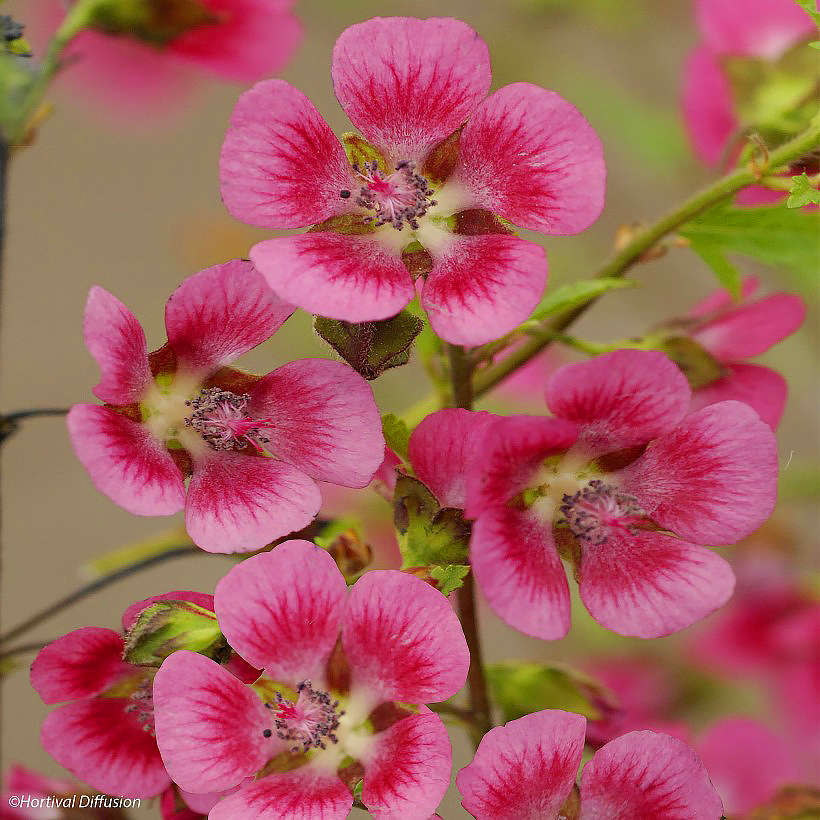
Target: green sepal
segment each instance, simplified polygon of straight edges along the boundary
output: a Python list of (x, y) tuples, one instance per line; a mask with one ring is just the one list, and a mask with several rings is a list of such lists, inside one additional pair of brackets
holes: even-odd
[(96, 0), (89, 12), (88, 25), (113, 36), (127, 36), (160, 47), (166, 46), (183, 35), (199, 27), (223, 22), (223, 17), (196, 0), (164, 0), (160, 4), (154, 0)]
[(213, 612), (187, 601), (177, 600), (156, 601), (141, 612), (134, 624), (126, 631), (123, 660), (139, 666), (159, 667), (165, 658), (174, 652), (182, 649), (197, 652), (218, 661), (224, 660), (230, 651)]
[(386, 444), (391, 450), (403, 460), (407, 461), (409, 457), (409, 444), (410, 432), (408, 427), (404, 420), (393, 414), (385, 414), (382, 418), (382, 428)]
[(376, 229), (371, 221), (366, 221), (362, 215), (354, 213), (344, 213), (329, 218), (320, 223), (318, 223), (309, 228), (308, 232), (330, 232), (344, 235), (355, 236), (372, 234)]
[(798, 208), (808, 205), (815, 204), (820, 204), (820, 191), (812, 183), (805, 171), (801, 175), (792, 177), (792, 184), (787, 201), (787, 207), (791, 209)]
[(356, 324), (317, 316), (314, 322), (315, 331), (347, 362), (361, 375), (368, 380), (373, 380), (386, 370), (406, 364), (409, 360), (413, 342), (423, 328), (423, 321), (406, 310), (391, 319)]
[(341, 139), (349, 163), (363, 169), (375, 161), (381, 170), (387, 174), (391, 171), (384, 156), (371, 144), (361, 136), (353, 132), (345, 132)]
[(671, 336), (661, 341), (656, 348), (667, 355), (683, 372), (693, 390), (704, 387), (724, 377), (726, 373), (720, 363), (705, 349), (689, 336)]

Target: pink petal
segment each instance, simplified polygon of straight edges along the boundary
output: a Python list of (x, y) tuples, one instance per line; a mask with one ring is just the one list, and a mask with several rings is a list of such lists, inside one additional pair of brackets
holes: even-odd
[(212, 372), (268, 339), (293, 312), (294, 308), (278, 299), (271, 291), (251, 263), (245, 260), (233, 260), (204, 270), (185, 279), (168, 300), (164, 314), (169, 343), (176, 354), (180, 369), (197, 372)]
[(277, 72), (292, 54), (302, 37), (302, 28), (299, 22), (288, 10), (292, 3), (267, 0), (205, 0), (204, 5), (215, 13), (224, 15), (224, 22), (195, 28), (177, 38), (170, 44), (169, 51), (227, 80), (245, 84), (249, 84)]
[(788, 389), (785, 379), (777, 372), (766, 367), (752, 364), (734, 364), (725, 366), (726, 375), (717, 381), (694, 391), (690, 411), (728, 400), (736, 400), (748, 405), (775, 431), (784, 411), (788, 393)]
[(718, 166), (724, 158), (728, 141), (737, 130), (739, 125), (734, 109), (732, 93), (727, 77), (713, 53), (705, 46), (700, 46), (690, 53), (684, 65), (683, 75), (682, 106), (685, 124), (695, 150), (704, 162), (712, 166)]
[(349, 118), (367, 139), (389, 152), (396, 161), (421, 159), (427, 149), (456, 130), (473, 111), (489, 90), (491, 75), (488, 47), (466, 23), (448, 18), (374, 18), (346, 29), (337, 40), (333, 53), (332, 74), (336, 96)]
[[(712, 313), (733, 307), (735, 300), (731, 293), (725, 287), (713, 291), (706, 297), (697, 303), (688, 313), (688, 317), (707, 317)], [(760, 278), (755, 276), (744, 276), (741, 285), (741, 302), (747, 302), (753, 297), (760, 287)]]
[(149, 797), (160, 793), (169, 784), (169, 778), (161, 759), (154, 736), (145, 730), (136, 713), (124, 711), (132, 700), (121, 698), (96, 697), (64, 705), (49, 714), (42, 725), (40, 737), (43, 748), (63, 766), (79, 778), (104, 794), (134, 797)]
[(696, 0), (695, 10), (698, 26), (702, 32), (708, 45), (716, 54), (739, 56), (756, 56), (776, 59), (790, 47), (814, 32), (815, 28), (809, 15), (790, 0), (743, 0), (742, 13), (738, 13), (737, 0)]
[(526, 488), (534, 479), (536, 473), (547, 457), (564, 452), (570, 448), (576, 440), (578, 429), (576, 425), (561, 420), (532, 416), (519, 415), (502, 418), (488, 427), (482, 439), (476, 444), (475, 455), (467, 479), (467, 516), (472, 518), (481, 515), (488, 506), (501, 505)]
[(438, 806), (449, 786), (452, 761), (452, 750), (447, 730), (439, 717), (425, 709), (423, 713), (403, 718), (386, 730), (375, 735), (376, 746), (372, 757), (366, 760), (362, 801), (369, 809), (371, 816), (383, 820), (428, 820)]
[(733, 572), (727, 562), (710, 550), (655, 532), (641, 531), (634, 535), (613, 532), (603, 544), (585, 546), (582, 551), (579, 575), (581, 599), (592, 616), (604, 626), (620, 634), (648, 638), (660, 637), (680, 630), (711, 613), (727, 602), (733, 592), (735, 580)]
[(585, 450), (597, 454), (607, 453), (642, 444), (659, 435), (673, 430), (686, 413), (692, 393), (681, 370), (664, 354), (654, 351), (620, 350), (582, 362), (565, 365), (557, 370), (548, 381), (546, 395), (549, 408), (555, 415), (583, 426), (581, 438)]
[(697, 755), (686, 744), (672, 737), (650, 731), (627, 733), (602, 747), (584, 768), (581, 783), (581, 820), (720, 820), (723, 814), (721, 801)]
[(186, 507), (186, 529), (193, 542), (208, 552), (246, 552), (256, 550), (287, 534), (302, 529), (313, 519), (321, 505), (321, 496), (315, 483), (300, 470), (287, 463), (272, 458), (258, 457), (230, 451), (218, 451), (195, 463), (189, 486)]
[(101, 380), (92, 392), (103, 401), (120, 405), (138, 402), (149, 385), (151, 377), (148, 365), (145, 336), (137, 319), (117, 298), (99, 286), (94, 286), (90, 290), (85, 310), (83, 330), (86, 347), (98, 363), (101, 373)]
[(547, 278), (547, 264), (544, 249), (530, 242), (508, 235), (487, 235), (453, 239), (444, 255), (436, 260), (435, 265), (423, 287), (421, 297), (422, 305), (428, 313), (433, 330), (445, 340), (455, 344), (478, 345), (500, 337), (528, 318), (543, 294)]
[(208, 594), (191, 591), (176, 590), (166, 593), (156, 595), (134, 603), (127, 608), (123, 614), (122, 619), (123, 631), (128, 631), (134, 624), (141, 613), (155, 602), (170, 600), (181, 601), (187, 601), (210, 611), (214, 612), (214, 597)]
[(45, 703), (49, 704), (93, 696), (101, 692), (135, 671), (131, 665), (122, 661), (123, 643), (122, 636), (112, 630), (98, 627), (85, 627), (73, 631), (53, 641), (39, 652), (31, 667), (31, 682)]
[(172, 653), (164, 662), (155, 677), (153, 693), (157, 744), (170, 776), (183, 789), (199, 793), (215, 792), (231, 788), (248, 776), (254, 775), (282, 745), (278, 738), (265, 738), (262, 731), (273, 727), (271, 714), (251, 688), (241, 683), (218, 664), (202, 655), (184, 650)]
[[(759, 205), (770, 205), (779, 203), (786, 197), (786, 193), (782, 191), (777, 191), (757, 185), (751, 185), (739, 191), (735, 199), (736, 203), (742, 205), (754, 206)], [(817, 206), (804, 206), (808, 208), (813, 208)]]
[(370, 387), (365, 380), (346, 364), (323, 359), (305, 359), (287, 364), (268, 374), (253, 386), (248, 411), (253, 416), (272, 420), (273, 426), (263, 431), (270, 440), (268, 449), (278, 457), (294, 465), (315, 479), (353, 487), (365, 487), (383, 461), (384, 447), (380, 414)]
[(725, 809), (731, 816), (742, 815), (773, 798), (782, 786), (800, 782), (800, 770), (794, 753), (783, 739), (758, 722), (747, 718), (729, 718), (712, 725), (704, 734), (698, 746), (700, 757), (723, 800)]
[(417, 426), (410, 437), (409, 456), (416, 475), (434, 494), (442, 507), (465, 508), (467, 499), (467, 479), (472, 459), (487, 428), (501, 417), (489, 413), (468, 411), (458, 408), (448, 408), (429, 415)]
[(580, 715), (556, 710), (542, 710), (493, 729), (482, 738), (472, 762), (458, 773), (455, 781), (462, 796), (462, 806), (478, 820), (525, 820), (556, 817), (574, 785), (584, 746), (586, 719)]
[(642, 456), (621, 472), (621, 483), (624, 490), (636, 496), (643, 510), (661, 526), (689, 540), (705, 544), (732, 544), (752, 532), (770, 516), (776, 499), (777, 467), (776, 439), (772, 431), (749, 406), (734, 401), (726, 401), (702, 409), (687, 416), (675, 430), (652, 441)]
[(77, 458), (89, 473), (96, 488), (126, 510), (137, 515), (170, 515), (181, 509), (184, 503), (185, 493), (182, 476), (168, 451), (141, 424), (134, 422), (106, 407), (87, 404), (79, 404), (72, 407), (67, 418), (68, 430)]
[(241, 95), (232, 114), (220, 157), (220, 174), (222, 197), (229, 211), (235, 218), (252, 225), (273, 228), (297, 228), (317, 223), (351, 208), (340, 196), (341, 189), (349, 189), (355, 184), (343, 147), (309, 99), (283, 80), (265, 80)]
[(698, 328), (691, 336), (720, 361), (731, 362), (761, 354), (796, 331), (805, 319), (806, 307), (798, 296), (788, 293), (775, 293), (753, 302), (726, 309), (715, 319)]
[(208, 820), (285, 820), (344, 820), (349, 814), (353, 800), (350, 792), (334, 771), (327, 771), (311, 766), (303, 766), (286, 773), (273, 773), (243, 787), (236, 793), (220, 801), (210, 812)]
[(570, 597), (565, 571), (556, 549), (548, 523), (539, 522), (529, 513), (504, 507), (490, 508), (475, 521), (470, 544), (471, 562), (476, 579), (491, 607), (505, 622), (526, 634), (546, 640), (556, 640), (564, 637), (570, 627)]
[(599, 217), (604, 205), (606, 171), (601, 143), (596, 133), (579, 111), (558, 94), (528, 83), (519, 82), (501, 88), (484, 101), (465, 126), (460, 139), (460, 167), (457, 173), (478, 204), (523, 227), (549, 234), (573, 234), (583, 231)]
[(271, 552), (251, 557), (234, 567), (216, 586), (215, 601), (219, 623), (231, 646), (256, 667), (266, 668), (270, 677), (281, 682), (297, 683), (305, 679), (322, 679), (326, 662), (337, 640), (347, 597), (347, 588), (343, 577), (329, 553), (309, 542), (296, 540), (283, 542)]
[(352, 685), (379, 695), (379, 699), (419, 703), (443, 701), (453, 695), (464, 685), (469, 665), (469, 654), (460, 623), (445, 596), (418, 578), (392, 570), (367, 572), (352, 588), (342, 633), (343, 645), (350, 665)]
[(276, 294), (311, 313), (352, 322), (380, 320), (394, 316), (415, 296), (413, 281), (398, 255), (385, 248), (373, 238), (319, 232), (263, 241), (250, 250), (251, 259)]
[[(17, 794), (26, 793), (34, 795), (69, 794), (78, 789), (80, 785), (72, 780), (46, 777), (38, 772), (19, 764), (12, 764), (8, 769), (6, 784), (8, 792)], [(27, 817), (24, 813), (21, 817)]]

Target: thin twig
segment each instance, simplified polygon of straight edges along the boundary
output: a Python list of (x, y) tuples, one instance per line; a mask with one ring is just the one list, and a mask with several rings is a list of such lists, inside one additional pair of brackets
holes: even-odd
[(50, 640), (34, 642), (20, 645), (11, 648), (0, 653), (0, 662), (15, 656), (38, 651), (46, 646), (55, 639), (50, 639)]
[(42, 417), (55, 417), (64, 416), (69, 412), (69, 408), (53, 408), (36, 408), (17, 411), (8, 414), (0, 415), (0, 444), (19, 430), (20, 422), (29, 418)]

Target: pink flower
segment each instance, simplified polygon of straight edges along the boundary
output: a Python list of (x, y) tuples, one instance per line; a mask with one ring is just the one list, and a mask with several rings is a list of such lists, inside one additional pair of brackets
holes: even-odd
[[(536, 820), (566, 816), (562, 810), (572, 797), (584, 746), (585, 718), (576, 714), (555, 710), (543, 710), (491, 730), (481, 741), (472, 763), (460, 771), (456, 779), (464, 808), (478, 820)], [(720, 820), (723, 813), (721, 801), (697, 755), (680, 740), (653, 731), (637, 731), (621, 736), (602, 747), (584, 767), (580, 784), (580, 808), (564, 809), (570, 817), (587, 820)]]
[(761, 354), (796, 331), (805, 319), (806, 309), (801, 299), (794, 294), (779, 292), (753, 300), (759, 285), (757, 277), (748, 277), (743, 281), (741, 302), (736, 304), (727, 290), (716, 291), (696, 306), (682, 322), (684, 331), (708, 352), (723, 367), (724, 375), (716, 381), (694, 391), (692, 409), (697, 409), (728, 399), (741, 401), (751, 406), (771, 428), (776, 428), (782, 415), (787, 396), (787, 385), (782, 376), (772, 369), (759, 365), (745, 363), (744, 360)]
[(447, 732), (439, 718), (420, 703), (450, 698), (464, 684), (470, 658), (459, 622), (444, 597), (421, 580), (392, 570), (368, 572), (349, 590), (330, 555), (306, 541), (290, 541), (240, 563), (216, 586), (215, 601), (219, 623), (231, 646), (266, 673), (252, 686), (243, 685), (213, 661), (192, 652), (176, 652), (163, 663), (154, 681), (157, 739), (167, 770), (182, 788), (200, 792), (224, 790), (242, 784), (236, 793), (220, 801), (210, 812), (211, 820), (300, 817), (332, 819), (347, 817), (352, 804), (351, 786), (364, 777), (362, 799), (375, 817), (402, 820), (428, 820), (449, 785), (451, 753)]
[(727, 562), (701, 545), (732, 544), (759, 526), (770, 514), (776, 495), (777, 462), (775, 436), (751, 408), (738, 402), (722, 402), (686, 415), (692, 394), (682, 373), (666, 356), (657, 352), (623, 350), (559, 368), (547, 383), (546, 400), (555, 417), (514, 416), (497, 420), (472, 445), (476, 455), (467, 478), (467, 517), (475, 518), (470, 545), (472, 568), (491, 606), (507, 623), (528, 634), (550, 640), (565, 636), (570, 622), (569, 590), (560, 555), (572, 559), (584, 604), (596, 621), (618, 633), (648, 638), (676, 632), (722, 606), (732, 593), (735, 578)]
[[(141, 41), (135, 37), (114, 36), (92, 29), (81, 32), (68, 48), (73, 63), (65, 73), (66, 81), (78, 92), (94, 101), (109, 114), (114, 113), (131, 120), (144, 120), (145, 114), (168, 112), (192, 91), (202, 78), (211, 75), (227, 81), (245, 85), (276, 73), (291, 56), (301, 39), (301, 24), (291, 12), (292, 0), (186, 0), (185, 11), (190, 14), (196, 9), (209, 21), (195, 25), (163, 42)], [(43, 41), (55, 31), (65, 14), (65, 4), (59, 0), (45, 0), (31, 12), (35, 41)]]
[[(187, 533), (201, 548), (214, 552), (251, 551), (308, 524), (321, 506), (317, 479), (349, 486), (366, 486), (382, 459), (383, 441), (379, 415), (369, 385), (346, 364), (313, 358), (289, 363), (260, 378), (224, 366), (273, 335), (293, 310), (275, 297), (249, 262), (235, 261), (201, 271), (185, 280), (170, 298), (164, 314), (169, 343), (148, 356), (142, 327), (124, 305), (101, 287), (91, 289), (86, 309), (84, 329), (86, 344), (100, 366), (102, 377), (94, 392), (107, 405), (75, 404), (68, 416), (69, 431), (78, 457), (99, 490), (128, 511), (140, 515), (169, 515), (185, 507)], [(187, 492), (183, 481), (190, 475)]]
[[(69, 806), (73, 795), (86, 793), (80, 784), (71, 780), (46, 777), (40, 773), (18, 764), (14, 764), (9, 768), (5, 789), (0, 796), (0, 816), (5, 820), (44, 820), (44, 818), (56, 818), (64, 816), (59, 812), (58, 805)], [(56, 805), (50, 808), (39, 805), (40, 800), (46, 801), (52, 797)], [(30, 805), (35, 801), (39, 802), (35, 805)]]
[(437, 334), (453, 343), (478, 344), (505, 334), (528, 316), (544, 291), (547, 269), (543, 248), (514, 236), (495, 216), (546, 234), (581, 232), (597, 218), (603, 206), (605, 175), (601, 143), (582, 115), (558, 95), (527, 83), (509, 84), (487, 97), (491, 78), (487, 46), (467, 24), (451, 19), (376, 18), (346, 29), (335, 44), (332, 71), (335, 92), (346, 114), (372, 144), (352, 168), (343, 147), (309, 100), (286, 82), (265, 81), (239, 97), (221, 154), (222, 196), (232, 215), (248, 223), (270, 228), (316, 227), (307, 234), (264, 241), (251, 248), (251, 258), (277, 295), (315, 314), (355, 322), (384, 319), (397, 313), (415, 296), (414, 275), (425, 275), (420, 299)]
[[(154, 735), (154, 712), (151, 687), (156, 669), (129, 664), (123, 660), (124, 641), (122, 635), (110, 629), (85, 626), (62, 636), (40, 651), (31, 667), (31, 683), (46, 704), (72, 701), (51, 712), (42, 725), (41, 738), (42, 747), (64, 767), (102, 793), (134, 797), (149, 797), (160, 793), (170, 785), (170, 779), (161, 760)], [(135, 603), (122, 615), (123, 630), (127, 631), (146, 607), (159, 600), (186, 600), (213, 611), (213, 596), (195, 592), (174, 591)]]

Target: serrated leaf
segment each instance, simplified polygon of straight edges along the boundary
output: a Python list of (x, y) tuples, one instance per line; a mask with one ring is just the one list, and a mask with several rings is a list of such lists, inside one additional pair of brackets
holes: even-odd
[(712, 270), (718, 280), (729, 292), (735, 300), (739, 300), (741, 295), (742, 275), (733, 264), (728, 261), (721, 250), (719, 245), (712, 244), (705, 240), (693, 240), (690, 245), (691, 249), (700, 256), (703, 260)]
[(635, 287), (637, 283), (631, 280), (619, 278), (602, 278), (578, 281), (574, 283), (562, 285), (545, 296), (531, 317), (530, 321), (540, 321), (567, 310), (580, 306), (594, 299), (608, 291), (629, 287)]
[(697, 217), (681, 229), (680, 234), (701, 247), (719, 248), (722, 253), (735, 253), (757, 259), (767, 264), (788, 269), (799, 275), (812, 270), (815, 277), (820, 257), (820, 249), (817, 238), (820, 233), (820, 212), (806, 209), (788, 209), (782, 204), (754, 207), (742, 207), (725, 204), (712, 209)]
[(446, 565), (444, 566), (435, 566), (431, 568), (431, 577), (436, 581), (436, 585), (439, 591), (444, 595), (448, 595), (463, 585), (464, 579), (470, 571), (470, 565)]
[(385, 440), (388, 447), (401, 458), (406, 461), (409, 457), (409, 442), (410, 432), (407, 425), (404, 421), (393, 414), (385, 414), (382, 418), (382, 427)]
[(413, 342), (423, 328), (423, 322), (407, 310), (392, 318), (377, 322), (352, 323), (316, 316), (314, 323), (316, 332), (347, 362), (366, 379), (372, 380), (388, 369), (408, 363)]
[(788, 208), (792, 209), (801, 207), (812, 204), (820, 204), (820, 190), (813, 186), (805, 171), (799, 176), (792, 177), (793, 184), (789, 192), (789, 196), (786, 203)]

